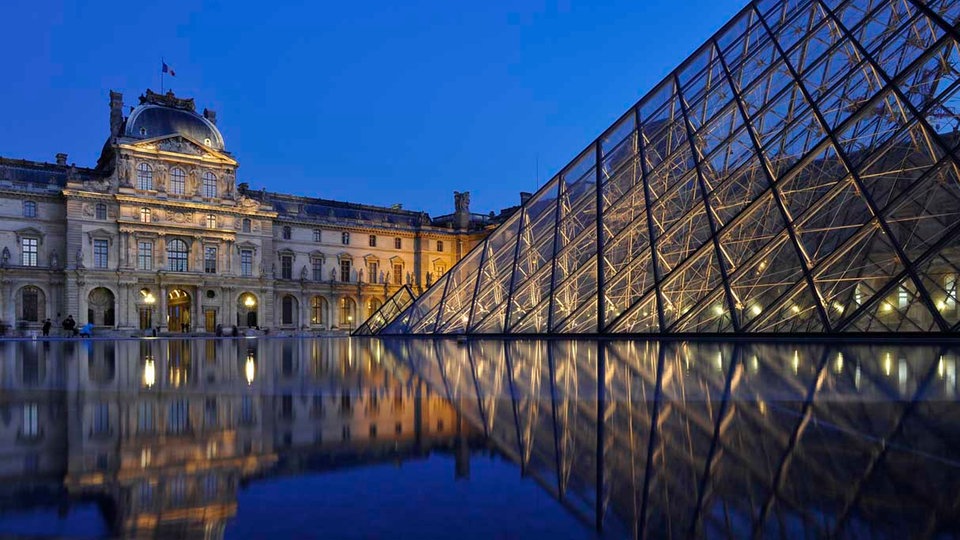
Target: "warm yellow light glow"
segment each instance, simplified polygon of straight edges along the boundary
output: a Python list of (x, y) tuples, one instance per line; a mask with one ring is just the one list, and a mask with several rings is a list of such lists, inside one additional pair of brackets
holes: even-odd
[(145, 363), (143, 373), (143, 383), (147, 388), (151, 388), (155, 383), (156, 377), (155, 364), (154, 360), (148, 358)]
[(468, 316), (467, 314), (463, 314), (461, 317), (461, 320), (465, 325), (468, 321)]
[(796, 305), (792, 305), (794, 306), (791, 306), (791, 311), (795, 314), (796, 314), (800, 313), (801, 309), (800, 306)]
[(938, 310), (942, 311), (946, 308), (946, 304), (945, 301), (941, 300), (936, 303), (936, 305)]
[(156, 299), (152, 293), (147, 293), (145, 297), (144, 298), (144, 303), (149, 304), (151, 305), (155, 303)]
[(837, 312), (842, 314), (844, 311), (844, 306), (838, 302), (836, 302), (832, 303), (833, 307)]
[(883, 371), (886, 376), (890, 376), (892, 371), (892, 358), (890, 353), (886, 353), (884, 356), (883, 365)]
[(766, 261), (761, 261), (758, 266), (759, 270), (763, 270), (766, 266)]
[(800, 362), (798, 349), (794, 351), (793, 360), (793, 369), (796, 375), (797, 372), (798, 373)]
[(720, 305), (714, 305), (713, 310), (715, 315), (719, 316), (723, 315), (724, 311), (722, 306)]
[(835, 373), (841, 373), (843, 369), (844, 361), (843, 354), (839, 352), (835, 360), (834, 369)]
[(883, 302), (881, 306), (881, 311), (885, 313), (888, 313), (892, 311), (893, 307), (890, 303), (887, 302)]
[(248, 308), (252, 308), (256, 306), (256, 302), (255, 298), (251, 295), (247, 295), (249, 296), (246, 296), (243, 302), (244, 306)]
[(251, 385), (255, 378), (255, 364), (254, 360), (252, 356), (248, 356), (245, 363), (245, 374), (248, 385)]
[(759, 305), (755, 304), (750, 308), (751, 313), (755, 316), (759, 316), (762, 311), (762, 309)]

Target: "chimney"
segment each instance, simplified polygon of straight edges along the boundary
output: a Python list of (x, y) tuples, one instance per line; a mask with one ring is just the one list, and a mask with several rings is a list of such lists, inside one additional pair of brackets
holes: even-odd
[(57, 153), (56, 156), (56, 164), (61, 166), (65, 166), (67, 163), (68, 154), (64, 153)]
[(112, 137), (117, 137), (120, 133), (120, 129), (123, 122), (123, 115), (122, 111), (123, 107), (123, 97), (122, 93), (110, 90), (110, 132)]
[(522, 205), (524, 204), (532, 197), (532, 193), (528, 192), (520, 192), (520, 204)]
[(470, 192), (464, 192), (462, 193), (454, 191), (455, 206), (454, 221), (457, 228), (462, 229), (468, 229), (470, 222), (470, 212), (469, 208), (470, 198)]
[(216, 125), (217, 123), (217, 118), (216, 111), (204, 108), (203, 112), (203, 116), (213, 124)]

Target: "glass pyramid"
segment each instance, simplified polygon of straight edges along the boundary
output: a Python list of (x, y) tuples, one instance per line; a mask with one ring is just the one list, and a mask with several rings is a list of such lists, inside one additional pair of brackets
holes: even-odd
[(403, 285), (359, 327), (350, 334), (356, 336), (374, 335), (378, 332), (414, 301), (414, 295), (408, 285)]
[(959, 1), (865, 0), (838, 1), (758, 0), (749, 5), (536, 193), (524, 206), (380, 332), (384, 334), (660, 334), (747, 333), (950, 332), (958, 328), (957, 284), (960, 273), (960, 183), (957, 148), (960, 141)]

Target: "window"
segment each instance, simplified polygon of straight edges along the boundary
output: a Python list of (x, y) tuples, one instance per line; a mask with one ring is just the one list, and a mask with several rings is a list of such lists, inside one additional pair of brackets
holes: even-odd
[(378, 283), (378, 275), (379, 271), (378, 262), (370, 262), (368, 265), (369, 276), (368, 281), (371, 283)]
[(944, 286), (947, 296), (944, 304), (949, 308), (954, 308), (957, 303), (957, 274), (946, 274), (943, 279)]
[(347, 232), (343, 232), (341, 238), (342, 244), (345, 245), (349, 245), (350, 241), (350, 234)]
[(316, 325), (325, 324), (326, 306), (326, 299), (320, 296), (315, 296), (311, 298), (311, 324)]
[(349, 259), (345, 259), (340, 261), (341, 273), (340, 279), (344, 282), (350, 282), (351, 261)]
[(138, 189), (145, 190), (153, 190), (153, 176), (152, 169), (148, 163), (139, 163), (137, 170), (137, 181)]
[(211, 229), (215, 229), (218, 225), (217, 220), (217, 216), (213, 214), (208, 214), (206, 217), (206, 227)]
[(438, 240), (436, 244), (436, 250), (439, 252), (443, 252), (444, 250), (443, 242), (442, 240)]
[(368, 239), (369, 247), (376, 247), (377, 244), (376, 239), (377, 241), (376, 235), (369, 235), (369, 241)]
[(180, 239), (173, 239), (168, 242), (167, 247), (168, 270), (178, 272), (184, 272), (188, 271), (188, 248), (186, 242)]
[(282, 229), (282, 239), (289, 240), (292, 238), (292, 230), (290, 226), (284, 226)]
[(146, 434), (155, 432), (155, 419), (153, 403), (148, 401), (143, 401), (138, 404), (137, 419), (137, 432)]
[(175, 433), (183, 433), (189, 430), (189, 402), (185, 399), (179, 399), (170, 403), (169, 412), (169, 416), (167, 420), (168, 431)]
[(95, 216), (97, 220), (103, 220), (107, 219), (107, 208), (106, 204), (102, 203), (98, 203), (95, 208)]
[(23, 201), (23, 216), (27, 218), (33, 218), (37, 217), (37, 203), (33, 201)]
[(245, 217), (242, 221), (242, 232), (246, 233), (250, 233), (251, 231), (251, 220)]
[(402, 284), (403, 274), (403, 267), (401, 263), (395, 263), (393, 266), (393, 280), (394, 284), (398, 285)]
[(202, 178), (202, 196), (208, 198), (213, 198), (217, 197), (217, 191), (216, 178), (211, 172), (204, 172)]
[(351, 298), (343, 297), (340, 301), (340, 326), (343, 327), (352, 328), (353, 324), (353, 315), (355, 303)]
[(909, 294), (905, 287), (900, 286), (898, 290), (898, 308), (902, 310), (907, 309), (909, 302)]
[(170, 193), (180, 195), (184, 194), (185, 190), (185, 174), (182, 168), (176, 167), (170, 170)]
[(320, 229), (317, 229), (313, 230), (313, 241), (316, 243), (320, 243), (322, 240), (322, 232)]
[(21, 257), (22, 255), (21, 264), (24, 266), (38, 266), (38, 250), (39, 240), (36, 238), (21, 238)]
[(285, 325), (291, 325), (296, 323), (295, 319), (296, 309), (296, 302), (294, 296), (287, 295), (282, 298), (281, 307), (281, 323)]
[(150, 223), (152, 215), (150, 208), (140, 208), (140, 222), (145, 223)]
[(293, 256), (287, 255), (282, 255), (281, 258), (281, 279), (292, 279)]
[(97, 403), (93, 409), (93, 423), (92, 428), (93, 434), (102, 436), (110, 434), (110, 426), (109, 403)]
[(137, 246), (138, 251), (137, 254), (137, 266), (138, 270), (144, 270), (149, 271), (153, 269), (153, 241), (138, 241)]
[(241, 254), (241, 275), (244, 277), (252, 277), (253, 257), (253, 250), (242, 250), (240, 256)]
[(395, 249), (399, 249), (398, 250), (402, 248), (402, 239), (398, 237), (394, 239), (394, 245)]
[(104, 269), (108, 267), (108, 240), (104, 239), (95, 239), (93, 242), (94, 267), (100, 269)]
[(217, 271), (217, 248), (212, 246), (206, 246), (204, 249), (204, 272), (210, 274), (215, 274)]
[(323, 281), (322, 268), (323, 259), (319, 258), (311, 258), (313, 279), (315, 281)]
[(435, 265), (435, 269), (436, 277), (438, 278), (443, 275), (446, 271), (446, 267), (445, 263), (438, 263), (436, 264)]

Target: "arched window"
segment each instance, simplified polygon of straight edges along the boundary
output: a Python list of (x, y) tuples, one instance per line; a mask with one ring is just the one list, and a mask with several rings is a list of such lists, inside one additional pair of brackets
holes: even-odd
[(152, 215), (150, 208), (140, 208), (140, 221), (143, 223), (150, 223)]
[(106, 204), (102, 203), (97, 203), (95, 210), (95, 215), (97, 220), (103, 220), (107, 219), (107, 208)]
[(342, 328), (352, 328), (354, 323), (355, 304), (354, 300), (348, 297), (344, 297), (340, 299), (340, 319), (339, 323)]
[(33, 218), (37, 217), (37, 203), (33, 201), (23, 201), (23, 216), (27, 218)]
[(20, 320), (31, 322), (40, 322), (46, 317), (45, 310), (45, 297), (43, 291), (37, 287), (31, 286), (26, 286), (21, 289), (20, 302)]
[(367, 309), (367, 316), (371, 315), (381, 308), (382, 303), (379, 299), (375, 298), (371, 298), (368, 302)]
[(153, 190), (153, 174), (151, 166), (146, 163), (139, 163), (137, 170), (137, 176), (138, 188), (142, 190)]
[(208, 214), (206, 217), (206, 224), (207, 228), (217, 228), (217, 218), (215, 214)]
[(292, 230), (290, 226), (284, 226), (282, 229), (282, 239), (288, 240), (292, 238)]
[(186, 242), (180, 239), (173, 239), (168, 242), (167, 247), (168, 271), (184, 272), (188, 271), (188, 258), (189, 254)]
[(180, 195), (184, 194), (185, 190), (185, 172), (180, 167), (176, 167), (170, 170), (170, 193)]
[(326, 321), (327, 303), (325, 298), (321, 296), (313, 296), (311, 299), (311, 325), (325, 325)]
[(242, 232), (248, 233), (251, 232), (251, 220), (245, 217), (242, 221)]
[(217, 197), (217, 191), (216, 178), (214, 174), (210, 172), (204, 172), (202, 178), (202, 196), (208, 198), (213, 198)]

